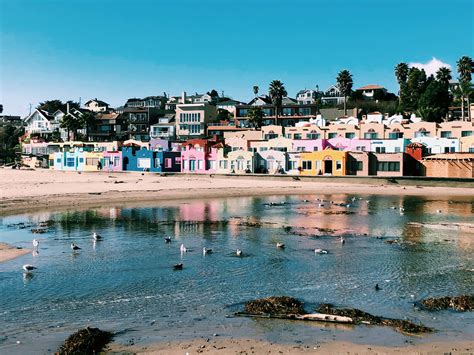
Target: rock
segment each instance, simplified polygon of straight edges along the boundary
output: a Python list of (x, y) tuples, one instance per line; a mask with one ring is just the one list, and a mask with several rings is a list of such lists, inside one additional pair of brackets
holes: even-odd
[(304, 314), (308, 313), (304, 309), (302, 303), (298, 300), (294, 298), (283, 296), (277, 296), (275, 297), (270, 297), (247, 302), (246, 301), (245, 308), (245, 312), (252, 314), (269, 314), (273, 315), (278, 314), (278, 315), (295, 314)]
[(421, 301), (420, 300), (420, 304), (424, 309), (432, 311), (447, 309), (449, 308), (454, 310), (463, 312), (466, 311), (474, 311), (474, 295), (461, 295), (459, 296), (450, 297), (448, 296), (436, 298), (428, 298)]
[(89, 354), (96, 353), (102, 350), (102, 348), (113, 338), (113, 334), (109, 332), (100, 330), (101, 329), (87, 327), (76, 332), (69, 336), (62, 346), (58, 349), (58, 354), (62, 355)]

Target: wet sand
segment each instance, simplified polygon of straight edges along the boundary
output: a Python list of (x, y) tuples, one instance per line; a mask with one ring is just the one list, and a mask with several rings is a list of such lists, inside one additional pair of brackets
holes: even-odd
[(259, 196), (299, 194), (318, 194), (349, 193), (371, 195), (409, 195), (445, 197), (466, 196), (474, 196), (474, 189), (454, 187), (438, 187), (399, 185), (366, 184), (337, 180), (333, 182), (286, 180), (273, 180), (265, 176), (240, 178), (202, 175), (162, 176), (157, 174), (132, 172), (123, 173), (93, 172), (67, 172), (48, 170), (17, 170), (0, 168), (0, 215), (4, 215), (39, 210), (54, 210), (83, 207), (102, 207), (106, 205), (129, 204), (141, 205), (161, 201), (199, 199), (225, 197)]
[(309, 345), (290, 344), (285, 345), (270, 343), (261, 340), (243, 339), (216, 339), (208, 340), (202, 339), (193, 341), (156, 343), (148, 346), (121, 346), (117, 344), (112, 344), (109, 349), (113, 352), (118, 352), (144, 354), (229, 354), (448, 354), (472, 354), (474, 351), (474, 342), (471, 341), (451, 343), (447, 342), (435, 342), (412, 345), (408, 344), (404, 347), (389, 347), (358, 344), (343, 342), (316, 343)]
[(4, 262), (21, 256), (27, 254), (31, 252), (31, 250), (25, 249), (19, 249), (13, 246), (3, 243), (0, 242), (0, 262)]

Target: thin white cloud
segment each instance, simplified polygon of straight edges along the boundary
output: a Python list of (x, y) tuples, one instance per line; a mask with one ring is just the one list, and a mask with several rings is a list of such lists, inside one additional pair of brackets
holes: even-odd
[(447, 63), (445, 63), (434, 57), (431, 60), (425, 63), (419, 63), (413, 62), (408, 64), (410, 68), (411, 67), (415, 67), (419, 69), (424, 69), (426, 73), (428, 76), (432, 74), (435, 75), (439, 68), (444, 67), (448, 67), (446, 68), (452, 69), (451, 65)]

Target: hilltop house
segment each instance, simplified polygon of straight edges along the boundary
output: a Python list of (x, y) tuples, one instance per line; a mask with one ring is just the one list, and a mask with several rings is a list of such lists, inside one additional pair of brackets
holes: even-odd
[(84, 104), (85, 108), (91, 111), (96, 112), (104, 112), (108, 111), (109, 107), (109, 104), (96, 98), (88, 101)]

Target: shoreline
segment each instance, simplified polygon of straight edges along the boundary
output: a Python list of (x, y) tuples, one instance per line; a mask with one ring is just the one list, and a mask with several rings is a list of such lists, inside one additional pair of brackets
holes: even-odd
[[(0, 216), (5, 216), (35, 211), (58, 210), (87, 207), (91, 208), (98, 207), (124, 205), (139, 205), (170, 201), (181, 201), (199, 199), (258, 196), (321, 194), (402, 195), (437, 197), (441, 198), (474, 196), (474, 189), (463, 187), (416, 186), (411, 179), (406, 185), (396, 184), (384, 184), (377, 180), (369, 184), (359, 181), (339, 180), (329, 181), (274, 179), (262, 177), (239, 177), (212, 175), (181, 175), (161, 176), (157, 174), (92, 172), (61, 172), (50, 170), (26, 170), (0, 169), (0, 189), (2, 193), (0, 201)], [(15, 180), (15, 185), (8, 183)]]
[(262, 340), (229, 338), (213, 339), (196, 339), (187, 341), (157, 342), (146, 345), (123, 345), (115, 343), (109, 344), (108, 348), (111, 353), (140, 354), (218, 354), (222, 355), (227, 354), (323, 354), (438, 354), (450, 353), (471, 354), (474, 350), (474, 341), (434, 342), (429, 342), (396, 347), (354, 343), (343, 341), (315, 342), (311, 344), (277, 344)]
[(0, 263), (8, 261), (19, 257), (30, 253), (32, 251), (29, 249), (19, 249), (16, 247), (12, 245), (6, 243), (0, 242)]

